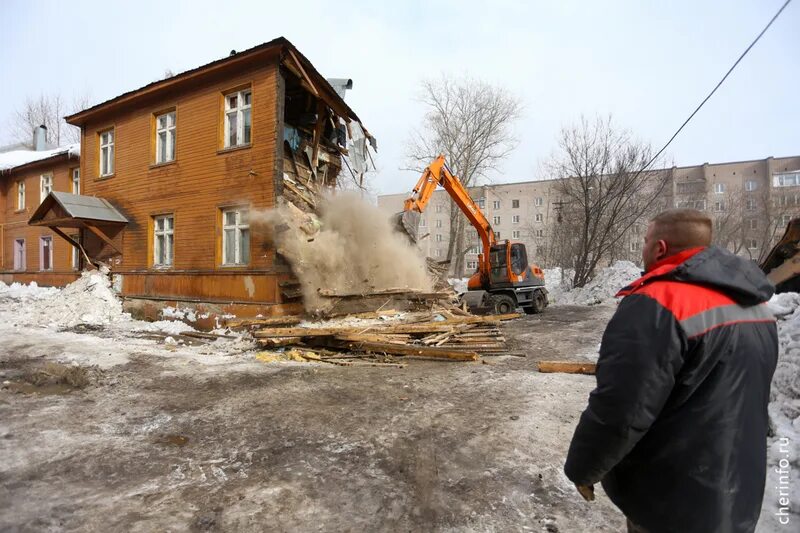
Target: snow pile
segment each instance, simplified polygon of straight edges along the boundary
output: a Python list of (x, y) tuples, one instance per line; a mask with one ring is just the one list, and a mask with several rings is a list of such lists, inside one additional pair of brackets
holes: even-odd
[[(791, 522), (796, 522), (800, 519), (797, 515), (800, 505), (800, 462), (798, 442), (800, 442), (800, 293), (784, 293), (773, 296), (768, 305), (778, 320), (779, 350), (779, 357), (771, 387), (769, 409), (771, 433), (768, 443), (768, 475), (764, 500), (764, 510), (760, 526), (766, 526), (764, 530), (783, 531), (786, 524), (779, 522), (777, 513), (781, 507), (790, 507), (792, 511)], [(780, 503), (781, 498), (789, 498), (792, 503), (788, 506)]]
[(100, 271), (84, 271), (79, 279), (63, 288), (58, 294), (49, 299), (38, 300), (32, 307), (31, 311), (40, 317), (41, 322), (69, 327), (79, 324), (102, 325), (130, 317), (123, 312), (121, 303), (111, 289), (111, 282), (108, 276), (108, 270), (104, 268)]
[(59, 289), (51, 287), (39, 287), (36, 282), (32, 282), (28, 285), (22, 284), (15, 282), (10, 285), (0, 282), (0, 299), (30, 300), (29, 299), (37, 300), (50, 298), (59, 293)]
[[(562, 305), (594, 305), (612, 299), (618, 291), (641, 276), (641, 268), (629, 261), (617, 261), (612, 265), (600, 271), (591, 281), (581, 288), (569, 288), (572, 278), (572, 271), (563, 271), (559, 268), (545, 270), (545, 282), (550, 295), (551, 304)], [(561, 280), (563, 272), (563, 281)]]

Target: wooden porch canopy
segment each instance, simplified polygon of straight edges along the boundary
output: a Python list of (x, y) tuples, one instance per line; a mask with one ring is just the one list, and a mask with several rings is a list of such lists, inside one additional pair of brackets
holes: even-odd
[(63, 192), (51, 191), (36, 210), (27, 225), (48, 227), (65, 240), (77, 248), (89, 259), (81, 245), (58, 228), (75, 228), (89, 230), (118, 253), (122, 253), (113, 242), (113, 235), (108, 235), (118, 233), (129, 221), (105, 199), (89, 196), (79, 195)]

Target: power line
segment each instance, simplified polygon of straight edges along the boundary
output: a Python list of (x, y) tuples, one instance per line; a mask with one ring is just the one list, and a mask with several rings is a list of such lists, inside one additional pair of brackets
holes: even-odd
[(702, 101), (670, 138), (666, 143), (653, 157), (634, 177), (634, 179), (642, 172), (652, 165), (690, 121), (718, 89), (752, 48), (756, 44), (789, 4), (793, 0), (787, 0), (768, 23), (738, 58), (735, 62), (707, 96)]

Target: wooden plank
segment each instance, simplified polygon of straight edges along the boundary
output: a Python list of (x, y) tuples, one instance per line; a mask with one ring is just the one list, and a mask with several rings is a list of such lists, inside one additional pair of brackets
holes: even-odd
[(245, 319), (233, 319), (225, 322), (226, 327), (235, 328), (253, 326), (290, 326), (298, 324), (303, 321), (303, 317), (292, 315), (285, 316), (263, 318)]
[(341, 335), (370, 333), (377, 334), (411, 334), (443, 332), (449, 331), (452, 326), (441, 322), (420, 324), (400, 324), (388, 326), (382, 325), (359, 327), (338, 327), (304, 328), (300, 327), (290, 328), (270, 328), (254, 332), (254, 336), (258, 338), (285, 337), (320, 337)]
[(365, 351), (369, 352), (396, 355), (421, 357), (435, 359), (441, 359), (461, 361), (477, 361), (480, 356), (476, 352), (453, 350), (443, 348), (404, 344), (402, 345), (387, 343), (369, 342), (351, 342), (333, 341), (352, 350)]
[(595, 374), (596, 368), (596, 363), (586, 362), (551, 361), (541, 361), (537, 363), (539, 372), (546, 373), (562, 373), (585, 374), (591, 375)]

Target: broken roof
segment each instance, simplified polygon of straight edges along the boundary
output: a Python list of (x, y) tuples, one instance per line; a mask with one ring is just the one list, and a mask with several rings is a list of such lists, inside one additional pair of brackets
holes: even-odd
[(0, 172), (6, 172), (22, 166), (59, 156), (63, 156), (80, 158), (80, 144), (78, 143), (50, 150), (16, 150), (0, 153)]
[(36, 210), (28, 222), (29, 225), (47, 225), (48, 220), (46, 216), (57, 204), (63, 212), (58, 215), (58, 219), (68, 218), (107, 223), (116, 223), (125, 224), (129, 221), (105, 199), (92, 196), (79, 195), (52, 190)]
[(206, 64), (165, 79), (154, 82), (123, 94), (82, 111), (66, 117), (67, 122), (74, 125), (81, 125), (91, 116), (99, 112), (132, 102), (144, 96), (167, 89), (207, 73), (227, 67), (262, 54), (280, 50), (299, 63), (300, 74), (307, 74), (312, 79), (312, 89), (322, 89), (315, 92), (346, 120), (354, 120), (361, 122), (359, 118), (327, 80), (320, 74), (306, 57), (301, 54), (293, 44), (283, 37), (279, 37), (273, 40), (243, 51)]

